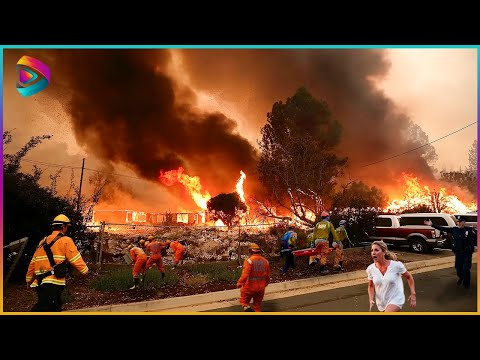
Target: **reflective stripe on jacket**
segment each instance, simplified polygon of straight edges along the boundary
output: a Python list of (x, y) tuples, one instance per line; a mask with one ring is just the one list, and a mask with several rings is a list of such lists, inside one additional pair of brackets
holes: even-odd
[(268, 260), (259, 254), (252, 254), (249, 258), (244, 261), (242, 273), (237, 283), (248, 289), (255, 291), (263, 289), (269, 284), (270, 280), (270, 266)]
[[(66, 260), (83, 275), (88, 274), (88, 268), (80, 254), (76, 246), (71, 238), (67, 236), (63, 236), (56, 241), (51, 248), (55, 264), (61, 263), (62, 261)], [(56, 230), (39, 243), (27, 270), (26, 279), (27, 284), (31, 283), (31, 287), (35, 287), (39, 285), (36, 279), (32, 282), (33, 275), (40, 275), (47, 272), (51, 272), (53, 268), (43, 247), (44, 243), (48, 244), (61, 232)], [(66, 285), (66, 278), (58, 278), (53, 274), (43, 279), (42, 284), (47, 283), (58, 285)]]

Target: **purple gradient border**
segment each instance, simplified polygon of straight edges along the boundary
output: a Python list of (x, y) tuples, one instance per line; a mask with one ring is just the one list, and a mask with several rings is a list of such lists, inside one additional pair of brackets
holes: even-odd
[[(1, 153), (2, 157), (2, 171), (0, 177), (0, 204), (1, 202), (0, 209), (0, 237), (1, 241), (0, 251), (1, 258), (0, 259), (0, 266), (2, 270), (2, 280), (0, 280), (2, 285), (0, 292), (3, 300), (3, 246), (4, 242), (3, 219), (4, 219), (3, 214), (3, 203), (4, 205), (3, 198), (4, 193), (3, 190), (3, 145), (2, 147)], [(4, 49), (0, 46), (0, 128), (3, 135), (3, 113), (4, 115), (3, 108), (3, 53)], [(1, 310), (3, 313), (3, 302), (2, 300)]]

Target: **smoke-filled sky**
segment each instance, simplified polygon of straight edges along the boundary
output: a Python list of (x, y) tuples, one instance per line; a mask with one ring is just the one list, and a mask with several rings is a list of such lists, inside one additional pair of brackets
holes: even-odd
[[(4, 55), (4, 130), (12, 130), (13, 142), (3, 151), (14, 152), (35, 135), (50, 134), (55, 135), (28, 154), (27, 159), (63, 165), (62, 178), (69, 183), (71, 167), (80, 167), (84, 157), (88, 169), (113, 170), (122, 186), (108, 198), (112, 208), (127, 204), (140, 210), (155, 211), (196, 209), (181, 187), (167, 187), (158, 180), (159, 172), (183, 167), (189, 176), (199, 176), (203, 188), (213, 196), (221, 192), (233, 192), (242, 169), (247, 175), (245, 187), (247, 196), (262, 193), (255, 175), (260, 130), (274, 102), (284, 101), (303, 85), (316, 97), (327, 101), (335, 118), (342, 124), (344, 131), (338, 153), (350, 158), (345, 180), (360, 180), (392, 193), (402, 172), (409, 172), (432, 181), (441, 169), (456, 170), (468, 166), (468, 151), (477, 136), (477, 124), (432, 144), (433, 148), (425, 147), (386, 161), (381, 160), (403, 153), (444, 136), (477, 121), (477, 54), (475, 49), (380, 49), (236, 50), (198, 49), (180, 50), (113, 50), (5, 50)], [(45, 90), (30, 97), (21, 97), (15, 89), (15, 64), (22, 55), (29, 55), (44, 61), (51, 69), (51, 82)], [(438, 154), (437, 162), (427, 162), (433, 150)], [(48, 175), (60, 168), (41, 166)], [(75, 176), (79, 179), (79, 169), (75, 169)], [(94, 172), (87, 170), (86, 178)]]

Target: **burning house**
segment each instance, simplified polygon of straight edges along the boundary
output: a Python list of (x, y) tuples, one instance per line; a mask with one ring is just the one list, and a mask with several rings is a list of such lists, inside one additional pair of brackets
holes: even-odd
[(94, 210), (93, 221), (95, 223), (105, 222), (108, 223), (131, 224), (141, 224), (162, 225), (166, 224), (173, 225), (201, 225), (208, 221), (208, 217), (206, 212), (190, 212), (168, 213), (153, 212), (151, 213), (129, 210)]

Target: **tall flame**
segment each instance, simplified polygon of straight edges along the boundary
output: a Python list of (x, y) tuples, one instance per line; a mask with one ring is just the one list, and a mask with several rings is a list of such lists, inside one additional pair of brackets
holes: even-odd
[(241, 170), (240, 171), (240, 175), (241, 173), (240, 179), (237, 181), (236, 186), (236, 190), (239, 195), (241, 200), (245, 203), (246, 203), (244, 195), (244, 192), (243, 185), (246, 178), (246, 174)]
[(178, 182), (185, 186), (186, 189), (192, 198), (199, 207), (207, 211), (207, 203), (211, 196), (208, 191), (202, 192), (202, 187), (200, 183), (200, 178), (197, 176), (189, 176), (184, 173), (184, 168), (180, 167), (176, 170), (171, 170), (166, 172), (160, 171), (160, 179), (165, 185), (170, 186)]

